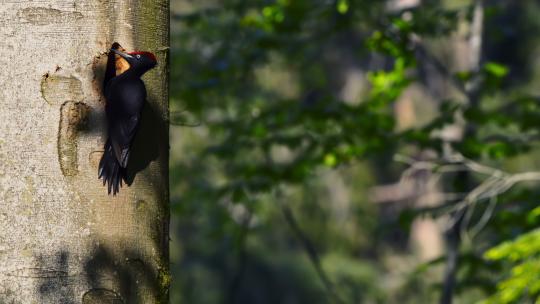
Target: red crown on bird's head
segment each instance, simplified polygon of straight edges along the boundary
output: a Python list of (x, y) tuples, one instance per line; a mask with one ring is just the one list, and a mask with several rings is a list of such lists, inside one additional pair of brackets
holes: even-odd
[(150, 58), (154, 61), (157, 62), (157, 60), (154, 54), (150, 52), (141, 51), (138, 51), (129, 53), (131, 55), (138, 55), (145, 56)]

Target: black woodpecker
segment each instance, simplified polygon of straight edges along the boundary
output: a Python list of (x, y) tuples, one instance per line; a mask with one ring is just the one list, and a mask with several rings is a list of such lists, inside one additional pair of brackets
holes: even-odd
[(106, 103), (105, 109), (108, 126), (108, 138), (104, 147), (104, 153), (99, 164), (98, 178), (103, 178), (103, 185), (107, 184), (108, 194), (116, 195), (122, 185), (122, 180), (126, 181), (126, 176), (131, 146), (140, 122), (142, 109), (146, 99), (146, 90), (144, 82), (139, 78), (145, 73), (156, 66), (157, 62), (156, 57), (151, 52), (139, 52), (125, 53), (119, 44), (114, 42), (108, 55), (108, 59), (103, 86)]

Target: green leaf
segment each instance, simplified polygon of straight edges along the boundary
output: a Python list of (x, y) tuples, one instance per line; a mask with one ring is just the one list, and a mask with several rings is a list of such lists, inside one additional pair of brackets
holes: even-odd
[(330, 167), (334, 167), (337, 163), (337, 159), (336, 155), (332, 153), (329, 153), (324, 156), (324, 160), (323, 161), (326, 166)]
[(536, 229), (519, 237), (519, 238), (513, 241), (505, 242), (489, 250), (484, 254), (485, 258), (493, 261), (507, 259), (513, 261), (518, 261), (529, 258), (540, 254), (540, 229)]
[(501, 64), (493, 62), (489, 62), (484, 65), (484, 70), (489, 74), (497, 78), (502, 78), (506, 76), (508, 74), (509, 70), (507, 67)]
[(528, 213), (527, 218), (527, 222), (532, 225), (532, 224), (536, 224), (540, 219), (540, 206), (538, 207), (537, 207)]
[(505, 242), (487, 251), (484, 255), (486, 259), (494, 261), (506, 261), (514, 264), (510, 272), (497, 286), (497, 292), (487, 299), (481, 302), (485, 304), (508, 303), (530, 303), (526, 299), (537, 299), (540, 294), (540, 229), (536, 229), (521, 236), (515, 240)]
[(348, 0), (338, 0), (336, 4), (336, 7), (337, 11), (341, 14), (346, 14), (349, 10), (349, 4)]

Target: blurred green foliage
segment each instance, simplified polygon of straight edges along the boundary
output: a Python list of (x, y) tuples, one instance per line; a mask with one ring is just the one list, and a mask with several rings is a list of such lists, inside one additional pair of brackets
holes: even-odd
[[(489, 260), (496, 261), (509, 261), (513, 263), (512, 267), (507, 272), (503, 279), (497, 284), (497, 293), (481, 303), (512, 303), (537, 302), (540, 294), (540, 229), (535, 230), (527, 233), (512, 241), (507, 241), (491, 249), (485, 253), (485, 257)], [(536, 208), (530, 213), (532, 218), (537, 218), (540, 208)]]
[[(447, 76), (459, 92), (474, 84), (478, 89), (472, 102), (458, 93), (442, 97), (435, 93), (430, 102), (436, 111), (422, 122), (401, 129), (397, 124), (395, 102), (413, 85), (428, 87), (431, 76), (426, 74), (427, 60), (451, 64), (438, 49), (473, 20), (472, 1), (424, 1), (420, 7), (391, 9), (386, 1), (360, 0), (262, 0), (180, 1), (172, 2), (171, 121), (173, 125), (171, 167), (172, 206), (174, 221), (171, 254), (174, 276), (171, 303), (436, 303), (440, 292), (440, 267), (445, 257), (421, 265), (407, 246), (410, 225), (417, 216), (445, 216), (447, 209), (412, 207), (401, 212), (372, 204), (368, 193), (373, 186), (397, 180), (405, 168), (391, 161), (395, 153), (415, 154), (426, 149), (442, 155), (447, 143), (435, 134), (456, 123), (474, 131), (461, 140), (450, 142), (452, 149), (473, 160), (514, 172), (538, 168), (540, 158), (536, 156), (540, 118), (538, 99), (526, 84), (536, 82), (533, 43), (538, 43), (530, 29), (540, 27), (532, 12), (540, 13), (537, 3), (531, 0), (510, 4), (501, 0), (487, 3), (481, 69), (460, 71), (448, 66)], [(538, 191), (521, 184), (497, 198), (499, 203), (492, 217), (473, 244), (462, 247), (456, 294), (465, 303), (484, 300), (488, 303), (521, 303), (538, 298), (539, 271), (523, 271), (538, 268)], [(351, 70), (361, 70), (366, 82), (352, 99), (345, 97), (346, 77)], [(529, 48), (524, 51), (515, 45), (501, 46), (511, 38), (507, 35), (519, 35)], [(472, 214), (472, 221), (481, 219), (487, 208), (483, 200)], [(282, 208), (289, 208), (303, 235), (295, 231)], [(482, 178), (474, 176), (466, 189), (480, 183)], [(532, 63), (528, 70), (515, 63), (523, 61)], [(516, 24), (511, 19), (527, 12)], [(417, 48), (420, 40), (426, 49)], [(317, 271), (317, 262), (325, 273)]]

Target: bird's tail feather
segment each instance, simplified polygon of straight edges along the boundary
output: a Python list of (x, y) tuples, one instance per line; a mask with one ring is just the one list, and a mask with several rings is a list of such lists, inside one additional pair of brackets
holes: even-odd
[(122, 187), (122, 180), (126, 181), (125, 180), (125, 168), (122, 168), (119, 163), (115, 156), (110, 140), (108, 140), (105, 145), (105, 150), (103, 155), (99, 164), (98, 178), (103, 178), (103, 185), (107, 184), (108, 194), (111, 194), (111, 192), (115, 195), (119, 192), (119, 188)]

